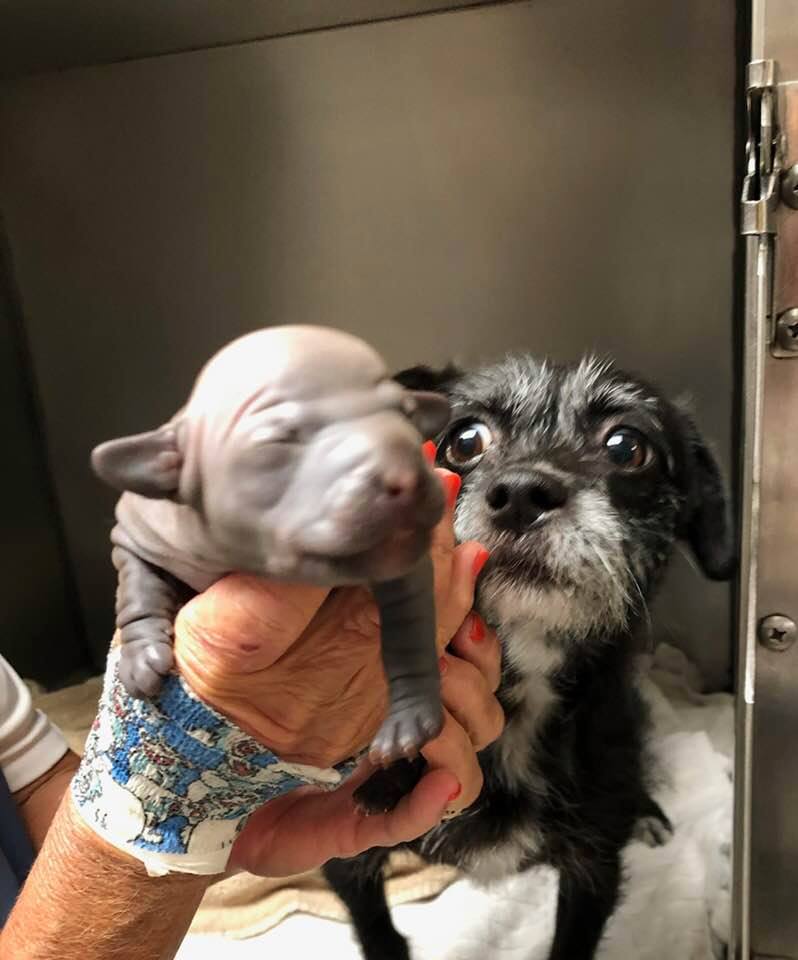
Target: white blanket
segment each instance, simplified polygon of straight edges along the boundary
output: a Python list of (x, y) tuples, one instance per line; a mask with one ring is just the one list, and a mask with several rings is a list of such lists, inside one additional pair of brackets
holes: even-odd
[[(702, 695), (695, 670), (678, 649), (662, 644), (644, 666), (641, 684), (653, 712), (654, 730), (651, 747), (663, 773), (661, 788), (653, 792), (675, 826), (675, 835), (664, 847), (652, 849), (637, 841), (625, 851), (626, 880), (623, 903), (610, 921), (598, 960), (712, 960), (721, 956), (728, 937), (730, 905), (730, 847), (732, 812), (733, 698), (726, 694)], [(464, 878), (455, 882), (431, 902), (402, 905), (392, 911), (396, 925), (411, 941), (414, 960), (484, 960), (488, 956), (509, 960), (545, 960), (553, 930), (557, 876), (547, 868), (513, 877), (485, 891)], [(178, 960), (253, 960), (323, 956), (325, 960), (358, 960), (360, 955), (348, 924), (297, 914), (264, 935), (237, 942), (217, 936), (188, 936), (178, 954)]]

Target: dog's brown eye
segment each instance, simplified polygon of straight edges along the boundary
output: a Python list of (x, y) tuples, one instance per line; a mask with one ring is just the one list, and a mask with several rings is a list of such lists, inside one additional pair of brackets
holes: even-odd
[(485, 424), (478, 422), (472, 422), (458, 427), (450, 434), (445, 447), (445, 458), (449, 465), (460, 468), (472, 465), (483, 455), (492, 441), (492, 435), (490, 430)]
[(612, 463), (624, 469), (636, 469), (645, 465), (650, 460), (650, 448), (644, 436), (632, 428), (621, 427), (613, 430), (607, 437), (604, 444), (608, 456)]

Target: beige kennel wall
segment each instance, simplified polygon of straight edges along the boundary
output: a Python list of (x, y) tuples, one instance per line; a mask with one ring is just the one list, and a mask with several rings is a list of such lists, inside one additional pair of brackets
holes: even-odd
[[(535, 0), (364, 25), (8, 81), (0, 91), (0, 202), (14, 255), (52, 471), (86, 628), (95, 651), (108, 642), (114, 586), (106, 542), (114, 501), (88, 473), (88, 451), (101, 439), (154, 426), (174, 412), (202, 360), (228, 337), (264, 323), (301, 321), (335, 324), (369, 337), (398, 366), (419, 360), (474, 359), (517, 348), (568, 359), (590, 348), (608, 352), (674, 390), (692, 392), (703, 424), (728, 468), (731, 454), (732, 334), (734, 5), (711, 0)], [(728, 589), (706, 584), (681, 561), (656, 617), (659, 628), (682, 641), (718, 684), (727, 679), (730, 663)]]

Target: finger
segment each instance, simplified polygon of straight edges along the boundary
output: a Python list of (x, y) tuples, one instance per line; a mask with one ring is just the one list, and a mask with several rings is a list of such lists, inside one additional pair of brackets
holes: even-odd
[(424, 746), (421, 752), (431, 769), (446, 769), (454, 775), (461, 787), (460, 793), (449, 801), (448, 809), (458, 811), (464, 809), (475, 801), (481, 791), (483, 783), (483, 775), (471, 740), (467, 732), (453, 717), (450, 712), (446, 711), (443, 730), (439, 736)]
[(453, 524), (455, 503), (462, 483), (460, 476), (450, 471), (438, 468), (434, 472), (439, 478), (445, 494), (445, 508), (441, 519), (433, 531), (430, 547), (430, 551), (433, 558), (445, 556), (453, 551), (455, 540)]
[(444, 769), (434, 769), (425, 774), (410, 794), (402, 799), (390, 813), (367, 816), (357, 814), (351, 838), (337, 855), (341, 857), (350, 857), (373, 847), (389, 847), (413, 840), (429, 831), (439, 824), (444, 812), (460, 795), (460, 786), (452, 772)]
[(461, 481), (459, 476), (449, 471), (438, 469), (435, 472), (443, 487), (445, 498), (445, 505), (442, 517), (432, 532), (429, 550), (429, 555), (433, 566), (435, 592), (437, 599), (448, 595), (451, 576), (451, 564), (456, 541), (454, 530), (454, 504), (460, 488)]
[(457, 546), (453, 552), (451, 558), (448, 589), (443, 597), (439, 594), (437, 610), (437, 639), (439, 652), (445, 648), (454, 636), (473, 607), (476, 582), (489, 556), (488, 552), (480, 543), (468, 541)]
[(317, 612), (329, 591), (323, 588), (291, 583), (277, 583), (253, 576), (234, 574), (217, 582), (182, 608), (175, 622), (175, 652), (179, 667), (194, 668), (200, 672), (247, 673), (263, 669), (273, 664), (301, 635)]
[(471, 664), (479, 670), (486, 682), (490, 691), (495, 692), (499, 686), (501, 675), (501, 648), (496, 634), (485, 626), (484, 621), (476, 611), (472, 611), (455, 635), (448, 646), (448, 651), (456, 657)]
[(349, 858), (373, 847), (387, 847), (412, 840), (434, 828), (440, 821), (453, 796), (459, 794), (459, 786), (450, 771), (439, 769), (427, 773), (409, 795), (403, 798), (394, 810), (386, 814), (366, 816), (357, 809), (352, 800), (351, 781), (332, 793), (309, 786), (298, 788), (267, 803), (253, 814), (234, 844), (228, 867), (231, 871), (245, 870), (258, 875), (283, 876), (311, 869), (331, 858)]
[(441, 689), (443, 702), (455, 721), (466, 731), (475, 750), (481, 750), (498, 738), (504, 727), (504, 714), (498, 701), (493, 695), (482, 673), (473, 665), (454, 656), (445, 655), (441, 658), (443, 667), (441, 679)]

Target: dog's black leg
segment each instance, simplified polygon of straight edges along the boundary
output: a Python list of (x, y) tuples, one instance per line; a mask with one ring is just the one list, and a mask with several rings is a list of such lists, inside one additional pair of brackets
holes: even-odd
[(555, 935), (548, 960), (592, 960), (603, 933), (607, 921), (613, 912), (618, 901), (621, 875), (619, 852), (607, 853), (604, 859), (581, 864), (582, 869), (573, 870), (561, 869)]
[(333, 890), (342, 900), (349, 910), (365, 960), (411, 960), (406, 940), (394, 928), (385, 895), (383, 869), (388, 856), (388, 850), (372, 850), (360, 857), (349, 860), (330, 860), (323, 869), (325, 877)]

